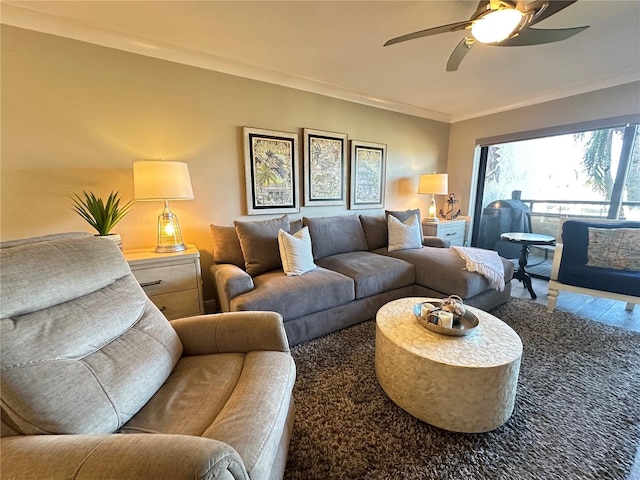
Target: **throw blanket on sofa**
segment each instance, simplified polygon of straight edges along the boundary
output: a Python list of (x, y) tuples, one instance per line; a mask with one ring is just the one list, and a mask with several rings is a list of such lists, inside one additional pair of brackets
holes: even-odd
[(505, 287), (504, 274), (504, 268), (501, 259), (495, 251), (477, 248), (452, 246), (466, 262), (466, 269), (471, 272), (476, 272), (484, 276), (490, 282), (490, 287), (503, 292)]

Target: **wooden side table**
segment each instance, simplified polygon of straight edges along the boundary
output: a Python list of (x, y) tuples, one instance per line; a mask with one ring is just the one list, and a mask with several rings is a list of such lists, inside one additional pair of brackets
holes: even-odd
[(204, 314), (204, 307), (201, 276), (200, 255), (195, 245), (187, 245), (187, 249), (183, 252), (169, 253), (157, 253), (152, 249), (133, 250), (123, 252), (133, 274), (151, 300), (163, 313), (170, 320), (188, 316)]
[(435, 236), (444, 239), (449, 240), (453, 246), (464, 246), (464, 240), (466, 220), (464, 219), (455, 219), (453, 220), (441, 220), (436, 223), (429, 222), (426, 220), (422, 221), (423, 233), (427, 236)]

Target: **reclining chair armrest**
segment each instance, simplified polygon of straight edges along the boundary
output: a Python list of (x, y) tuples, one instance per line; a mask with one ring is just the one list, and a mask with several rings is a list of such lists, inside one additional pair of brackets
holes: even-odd
[(422, 242), (423, 246), (435, 247), (440, 248), (448, 248), (451, 246), (451, 242), (449, 240), (443, 239), (439, 237), (433, 236), (423, 236), (423, 240)]
[(171, 323), (183, 344), (184, 355), (200, 355), (218, 353), (246, 353), (257, 350), (289, 352), (288, 340), (284, 329), (282, 316), (276, 312), (260, 311), (247, 311), (245, 312), (233, 312), (205, 315), (172, 320)]
[(237, 452), (231, 446), (217, 440), (195, 436), (160, 434), (112, 434), (108, 435), (39, 435), (4, 437), (1, 441), (2, 459), (0, 472), (3, 479), (34, 478), (115, 479), (125, 480), (154, 479), (192, 479), (249, 480), (244, 464)]
[(210, 268), (214, 281), (220, 304), (221, 311), (226, 312), (230, 311), (230, 303), (233, 298), (254, 289), (254, 285), (252, 277), (246, 272), (235, 265), (229, 264), (213, 264)]

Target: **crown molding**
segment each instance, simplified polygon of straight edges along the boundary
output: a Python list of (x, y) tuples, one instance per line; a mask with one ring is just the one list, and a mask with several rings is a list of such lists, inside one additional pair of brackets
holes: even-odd
[(368, 96), (338, 86), (316, 81), (206, 53), (123, 34), (99, 27), (91, 26), (72, 20), (32, 10), (8, 3), (2, 2), (0, 6), (0, 22), (7, 25), (49, 34), (173, 62), (295, 89), (383, 109), (447, 123), (451, 122), (451, 115), (388, 99)]
[(587, 82), (579, 83), (559, 89), (549, 90), (543, 94), (524, 98), (519, 102), (504, 106), (494, 109), (477, 112), (468, 115), (452, 116), (451, 123), (455, 123), (526, 107), (599, 90), (629, 83), (640, 81), (640, 71), (636, 70), (630, 70), (613, 75), (608, 75), (599, 79)]
[(640, 71), (632, 70), (546, 92), (542, 94), (523, 98), (518, 102), (487, 110), (458, 115), (441, 112), (389, 99), (364, 95), (339, 86), (325, 83), (206, 53), (116, 32), (96, 26), (92, 26), (70, 19), (44, 13), (0, 0), (0, 23), (146, 56), (295, 89), (382, 109), (451, 124), (521, 108), (640, 80)]

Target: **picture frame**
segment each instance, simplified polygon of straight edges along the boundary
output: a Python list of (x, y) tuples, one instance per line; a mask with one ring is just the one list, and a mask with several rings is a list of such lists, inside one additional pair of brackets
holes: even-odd
[(287, 213), (299, 212), (299, 186), (298, 133), (283, 132), (247, 127), (243, 127), (247, 208), (248, 215)]
[(304, 128), (303, 133), (303, 146), (304, 206), (313, 206), (346, 205), (347, 185), (347, 156), (348, 146), (347, 134), (310, 129)]
[(351, 140), (351, 177), (350, 200), (350, 209), (368, 209), (383, 208), (385, 199), (386, 167), (386, 144)]

